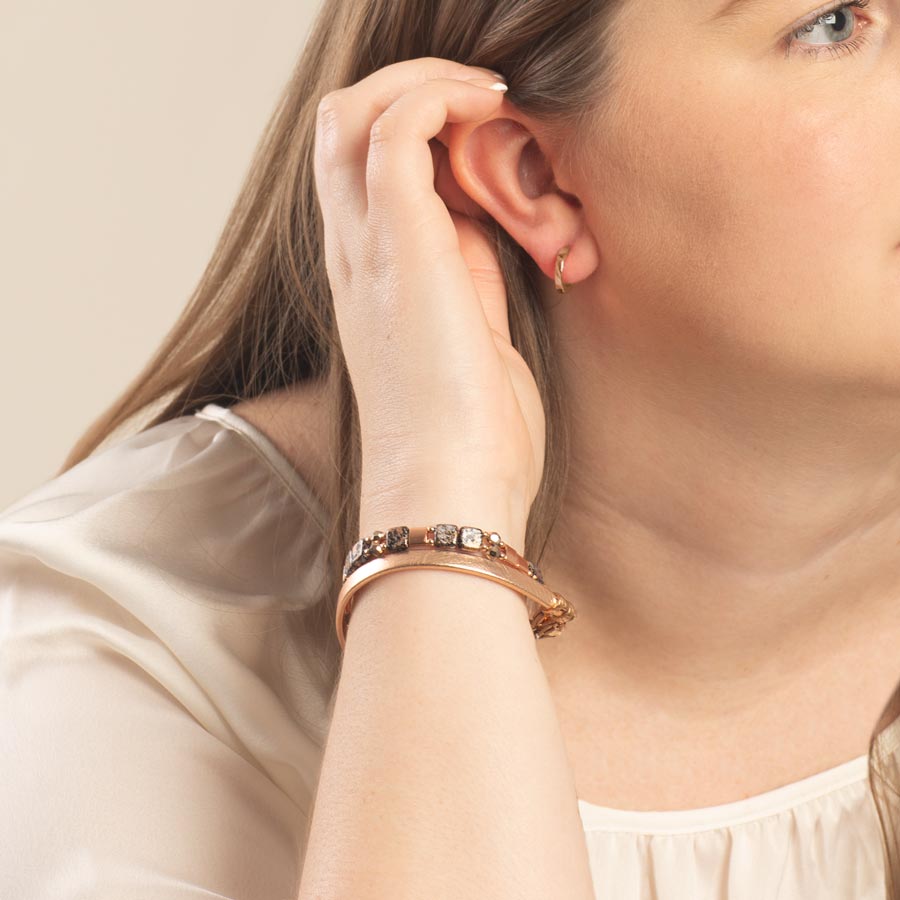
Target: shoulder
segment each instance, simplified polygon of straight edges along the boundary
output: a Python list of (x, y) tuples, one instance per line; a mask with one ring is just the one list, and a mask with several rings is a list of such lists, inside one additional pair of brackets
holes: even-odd
[(275, 604), (295, 610), (316, 603), (326, 571), (326, 555), (317, 521), (270, 465), (265, 465), (243, 435), (205, 417), (186, 415), (154, 425), (99, 449), (77, 465), (43, 483), (0, 512), (0, 555), (33, 558), (109, 593), (121, 603), (141, 608), (141, 615), (165, 616), (186, 597), (200, 600), (209, 611)]
[[(72, 762), (90, 758), (96, 779), (71, 779), (71, 834), (96, 814), (97, 786), (104, 786), (104, 828), (112, 835), (115, 816), (139, 815), (160, 787), (201, 766), (211, 776), (185, 806), (180, 795), (160, 813), (159, 827), (183, 838), (191, 822), (184, 809), (228, 810), (225, 820), (247, 824), (233, 830), (234, 852), (248, 845), (259, 822), (271, 822), (281, 836), (305, 825), (301, 812), (311, 805), (315, 763), (326, 727), (330, 685), (323, 679), (306, 622), (329, 588), (326, 546), (303, 506), (238, 433), (213, 420), (191, 415), (166, 421), (101, 448), (80, 463), (39, 486), (0, 512), (0, 655), (7, 676), (0, 705), (23, 744), (16, 775), (44, 777), (30, 761), (45, 759), (44, 749), (61, 734)], [(135, 799), (129, 812), (122, 810), (117, 790), (108, 790), (112, 770), (118, 790)], [(30, 793), (23, 779), (22, 806), (37, 824), (38, 809), (24, 806)], [(170, 857), (172, 847), (159, 843), (160, 862)], [(265, 827), (256, 837), (267, 842), (277, 839)], [(0, 848), (10, 836), (0, 827)], [(44, 792), (56, 802), (63, 794)], [(264, 869), (272, 857), (258, 859)]]
[(232, 412), (251, 424), (269, 440), (300, 477), (313, 491), (326, 509), (333, 508), (339, 492), (338, 470), (335, 461), (332, 397), (327, 382), (310, 380), (240, 402), (229, 408)]
[[(280, 518), (299, 514), (300, 507), (266, 480), (267, 472), (232, 434), (214, 423), (190, 417), (169, 421), (100, 451), (20, 499), (0, 514), (0, 710), (6, 734), (4, 809), (12, 813), (0, 821), (0, 895), (13, 897), (82, 896), (242, 896), (251, 883), (264, 897), (289, 896), (298, 875), (297, 865), (312, 802), (326, 698), (319, 694), (310, 657), (290, 646), (280, 607), (317, 596), (318, 585), (302, 582), (308, 569), (290, 556), (313, 532), (278, 526)], [(40, 866), (20, 864), (35, 857), (35, 835), (40, 835)], [(271, 503), (259, 504), (261, 490), (271, 495)]]

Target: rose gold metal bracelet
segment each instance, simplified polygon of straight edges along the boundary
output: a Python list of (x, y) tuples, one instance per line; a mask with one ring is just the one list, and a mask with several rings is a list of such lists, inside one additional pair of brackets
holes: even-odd
[(558, 635), (564, 626), (576, 616), (574, 607), (564, 598), (545, 586), (539, 568), (504, 543), (497, 532), (488, 532), (477, 528), (440, 524), (426, 527), (401, 526), (360, 539), (348, 553), (343, 571), (343, 585), (338, 597), (335, 624), (341, 648), (345, 646), (347, 624), (353, 607), (354, 595), (364, 584), (388, 572), (412, 568), (438, 569), (447, 568), (470, 573), (508, 586), (522, 595), (525, 601), (532, 600), (539, 607), (529, 618), (536, 639)]

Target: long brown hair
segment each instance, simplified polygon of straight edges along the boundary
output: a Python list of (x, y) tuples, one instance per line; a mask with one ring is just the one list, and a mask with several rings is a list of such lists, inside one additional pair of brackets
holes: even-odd
[[(325, 683), (336, 687), (341, 657), (332, 625), (344, 555), (358, 537), (361, 455), (356, 408), (335, 325), (330, 287), (324, 264), (322, 226), (312, 165), (318, 103), (327, 92), (355, 83), (386, 64), (432, 55), (501, 71), (509, 81), (508, 99), (525, 113), (542, 119), (563, 135), (563, 157), (575, 164), (614, 96), (622, 62), (615, 54), (618, 3), (600, 0), (325, 0), (294, 70), (258, 146), (246, 178), (209, 263), (182, 314), (139, 375), (75, 443), (58, 474), (79, 463), (122, 428), (141, 418), (141, 430), (196, 411), (211, 401), (226, 406), (309, 380), (325, 380), (340, 479), (328, 542), (332, 581), (315, 615), (291, 620), (288, 627), (314, 629)], [(565, 398), (551, 349), (538, 284), (544, 277), (527, 254), (496, 225), (492, 232), (507, 285), (512, 342), (532, 371), (543, 399), (547, 421), (544, 478), (529, 517), (524, 554), (538, 563), (560, 507), (568, 462)], [(869, 744), (869, 781), (881, 821), (889, 898), (900, 898), (898, 779), (896, 756), (878, 752), (879, 729), (900, 712), (900, 684)]]

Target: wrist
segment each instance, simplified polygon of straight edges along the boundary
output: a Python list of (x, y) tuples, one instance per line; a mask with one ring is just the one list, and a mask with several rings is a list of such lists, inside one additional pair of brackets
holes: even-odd
[(425, 527), (437, 524), (453, 524), (459, 527), (475, 527), (487, 532), (497, 532), (505, 543), (523, 554), (528, 511), (524, 499), (513, 492), (494, 490), (455, 490), (442, 483), (415, 488), (409, 482), (392, 490), (379, 485), (377, 492), (363, 488), (360, 506), (360, 535), (366, 535), (404, 525)]

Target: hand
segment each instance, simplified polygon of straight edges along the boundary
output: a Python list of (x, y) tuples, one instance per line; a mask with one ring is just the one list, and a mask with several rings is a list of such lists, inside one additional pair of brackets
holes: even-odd
[(458, 122), (484, 120), (495, 113), (504, 95), (465, 79), (499, 80), (486, 71), (439, 58), (423, 58), (389, 65), (349, 87), (330, 92), (320, 104), (315, 147), (316, 184), (324, 221), (325, 257), (340, 337), (359, 411), (363, 456), (363, 493), (407, 496), (439, 480), (472, 497), (513, 498), (512, 509), (522, 508), (523, 525), (542, 478), (546, 419), (534, 377), (510, 340), (506, 292), (497, 258), (477, 218), (486, 217), (454, 180), (441, 139)]

